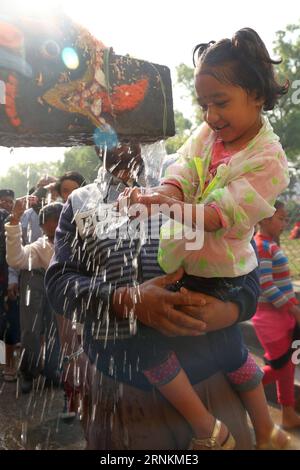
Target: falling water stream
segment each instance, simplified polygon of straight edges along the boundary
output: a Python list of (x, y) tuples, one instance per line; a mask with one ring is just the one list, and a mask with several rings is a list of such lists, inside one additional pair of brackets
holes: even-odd
[[(24, 449), (28, 448), (36, 450), (54, 448), (83, 448), (84, 444), (83, 434), (77, 420), (73, 426), (63, 424), (57, 416), (62, 407), (63, 402), (62, 389), (45, 388), (45, 377), (41, 376), (34, 383), (33, 391), (27, 395), (20, 393), (19, 379), (17, 384), (8, 384), (0, 381), (0, 416), (3, 412), (2, 424), (0, 428), (0, 449)], [(140, 184), (144, 187), (155, 186), (158, 182), (163, 160), (165, 156), (164, 144), (161, 142), (142, 146), (142, 156), (145, 166), (144, 175)], [(144, 235), (141, 229), (139, 240), (132, 251), (132, 256), (128, 257), (124, 256), (124, 265), (132, 263), (134, 285), (138, 285), (138, 255), (144, 241)], [(103, 205), (104, 199), (107, 192), (107, 184), (105, 178), (105, 171), (100, 172), (96, 182), (101, 195), (97, 194), (98, 203)], [(117, 230), (128, 221), (128, 216), (123, 214), (117, 218), (110, 225), (110, 231)], [(128, 316), (129, 327), (132, 334), (136, 333), (136, 318), (133, 309)], [(4, 402), (10, 398), (14, 386), (16, 401), (10, 405), (10, 410), (4, 410)], [(124, 367), (128, 368), (130, 376), (133, 368), (139, 369), (139, 357), (134, 365), (127, 364), (125, 351), (124, 358)], [(33, 294), (29, 286), (26, 287), (25, 305), (29, 307)], [(115, 363), (112, 355), (109, 366), (109, 373), (113, 377), (115, 373)], [(29, 223), (26, 234), (28, 244), (32, 239), (32, 228)], [(27, 183), (27, 194), (31, 186), (29, 165), (26, 173)], [(95, 276), (101, 271), (101, 267), (95, 266), (95, 262), (92, 258), (90, 262), (94, 269)], [(79, 370), (76, 366), (73, 371), (75, 382), (79, 383)], [(40, 360), (44, 361), (46, 352), (45, 345), (41, 348)], [(139, 292), (136, 288), (133, 301), (139, 302)], [(72, 327), (77, 329), (75, 313), (72, 322)], [(110, 427), (114, 426), (114, 418), (113, 413), (110, 417)], [(121, 384), (117, 399), (121, 399), (123, 391)], [(30, 256), (28, 270), (32, 270), (32, 261)], [(106, 320), (107, 332), (110, 321), (108, 314)], [(79, 416), (82, 411), (82, 403), (79, 403)], [(77, 298), (80, 286), (76, 287), (76, 293)], [(121, 244), (122, 240), (118, 240), (117, 247)], [(93, 420), (96, 410), (94, 409), (92, 415)], [(44, 236), (43, 243), (45, 247), (46, 240)], [(101, 272), (105, 279), (106, 273)], [(105, 154), (103, 168), (105, 169)], [(19, 357), (19, 364), (23, 358)], [(65, 293), (67, 292), (68, 286), (66, 286)], [(68, 426), (67, 431), (64, 426)]]

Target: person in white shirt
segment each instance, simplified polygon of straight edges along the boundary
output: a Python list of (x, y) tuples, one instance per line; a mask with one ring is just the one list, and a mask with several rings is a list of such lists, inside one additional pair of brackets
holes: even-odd
[[(7, 263), (12, 267), (16, 269), (37, 269), (42, 268), (46, 270), (50, 262), (53, 252), (53, 244), (55, 232), (59, 217), (63, 204), (58, 202), (47, 205), (39, 212), (39, 224), (44, 235), (40, 236), (35, 242), (23, 246), (22, 237), (22, 228), (20, 222), (20, 218), (26, 206), (26, 197), (16, 199), (16, 203), (11, 217), (8, 223), (5, 224), (6, 240), (6, 255)], [(35, 196), (29, 196), (30, 203), (35, 202)]]
[[(27, 393), (31, 389), (33, 379), (39, 372), (40, 337), (42, 333), (43, 323), (42, 319), (45, 318), (46, 313), (41, 310), (45, 307), (47, 310), (47, 303), (44, 285), (44, 280), (45, 270), (42, 268), (29, 270), (25, 269), (20, 270), (20, 275), (18, 280), (19, 286), (20, 312), (21, 334), (21, 340), (23, 352), (21, 365), (19, 370), (20, 374), (20, 388), (23, 393)], [(34, 242), (43, 235), (39, 222), (39, 212), (43, 205), (50, 201), (46, 187), (47, 185), (56, 183), (57, 178), (47, 175), (43, 175), (37, 182), (36, 187), (32, 188), (29, 193), (37, 198), (35, 202), (27, 206), (20, 220), (22, 228), (22, 235), (23, 245), (27, 245)], [(27, 297), (29, 290), (31, 293), (30, 303), (28, 306)]]
[[(5, 225), (6, 239), (6, 257), (8, 265), (16, 269), (27, 270), (30, 272), (37, 269), (46, 270), (50, 262), (53, 252), (53, 244), (55, 231), (63, 205), (60, 203), (54, 203), (44, 206), (39, 213), (39, 223), (44, 235), (28, 245), (24, 245), (22, 239), (22, 227), (20, 221), (26, 207), (35, 205), (37, 201), (35, 196), (29, 196), (20, 198), (16, 200), (13, 210), (8, 222)], [(27, 349), (25, 357), (29, 358), (29, 362), (32, 362), (35, 356), (35, 351), (39, 351), (42, 345), (46, 343), (46, 357), (44, 365), (44, 372), (47, 378), (56, 380), (59, 357), (59, 347), (56, 329), (50, 326), (55, 324), (53, 314), (45, 304), (44, 306), (45, 297), (42, 305), (34, 300), (37, 293), (35, 288), (27, 289), (25, 302), (31, 313), (25, 319), (25, 325), (23, 324), (24, 320), (21, 316), (21, 345), (26, 344)], [(36, 369), (36, 375), (29, 376), (27, 380), (23, 377), (25, 383), (23, 392), (27, 392), (31, 390), (33, 378), (38, 375), (41, 370), (41, 364)], [(49, 343), (54, 341), (56, 345), (52, 350)], [(30, 322), (33, 317), (34, 325)], [(51, 338), (47, 336), (51, 334)]]

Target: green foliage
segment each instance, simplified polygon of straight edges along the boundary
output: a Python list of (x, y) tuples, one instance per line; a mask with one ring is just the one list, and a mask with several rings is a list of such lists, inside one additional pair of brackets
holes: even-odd
[(60, 164), (59, 169), (59, 174), (61, 175), (67, 171), (75, 170), (84, 176), (87, 182), (92, 182), (96, 178), (99, 166), (99, 159), (95, 151), (94, 147), (85, 146), (83, 147), (75, 147), (70, 149), (65, 152), (64, 157), (64, 161)]
[(185, 99), (189, 99), (193, 105), (195, 118), (195, 123), (198, 125), (203, 121), (202, 112), (198, 104), (195, 91), (194, 82), (194, 68), (190, 67), (185, 64), (181, 63), (180, 65), (176, 67), (177, 79), (177, 84), (182, 87), (185, 92), (182, 97)]
[(197, 103), (196, 98), (194, 86), (194, 69), (190, 67), (183, 63), (182, 63), (176, 67), (177, 81), (177, 83), (183, 86), (188, 93), (189, 98), (191, 98), (194, 105), (195, 104)]
[(183, 145), (186, 140), (188, 136), (189, 135), (183, 134), (178, 134), (171, 138), (167, 139), (165, 146), (166, 148), (167, 154), (171, 154), (176, 153), (179, 148)]
[(300, 219), (300, 208), (299, 204), (295, 201), (291, 199), (286, 202), (285, 203), (285, 208), (287, 212), (288, 216), (288, 229), (290, 229), (294, 226), (295, 222), (299, 221)]
[(183, 113), (175, 110), (174, 115), (175, 118), (176, 134), (174, 137), (167, 139), (166, 144), (166, 150), (168, 154), (172, 154), (176, 152), (183, 144), (187, 138), (190, 134), (190, 130), (192, 126), (192, 124), (190, 120), (184, 117)]
[(282, 249), (287, 256), (289, 261), (289, 266), (290, 272), (292, 279), (296, 279), (299, 280), (300, 274), (300, 239), (295, 239), (293, 240), (289, 239), (290, 230), (286, 230), (280, 237), (280, 244)]
[(182, 133), (188, 130), (192, 127), (192, 123), (189, 119), (185, 118), (182, 112), (175, 110), (174, 113), (175, 118), (176, 132), (178, 133)]
[(5, 176), (0, 177), (0, 188), (5, 188), (14, 189), (17, 198), (26, 194), (27, 194), (29, 189), (37, 183), (41, 176), (48, 175), (59, 177), (67, 171), (75, 170), (82, 174), (88, 182), (92, 182), (96, 177), (99, 166), (99, 160), (93, 147), (76, 147), (66, 151), (63, 162), (50, 162), (29, 163), (31, 164), (23, 163), (10, 168)]
[(282, 144), (290, 159), (294, 160), (296, 156), (300, 154), (300, 23), (298, 24), (288, 25), (285, 30), (278, 31), (274, 43), (274, 51), (277, 57), (282, 58), (282, 63), (276, 67), (278, 73), (278, 77), (281, 83), (285, 83), (287, 79), (290, 83), (290, 88), (288, 94), (281, 98), (278, 105), (274, 111), (269, 113), (272, 124), (276, 133), (280, 136)]
[(31, 164), (23, 163), (18, 165), (10, 168), (5, 176), (0, 177), (0, 188), (5, 188), (14, 190), (16, 197), (20, 197), (27, 194), (29, 189), (35, 185), (42, 175), (58, 176), (59, 174), (58, 170), (59, 170), (57, 163), (40, 162), (38, 163), (29, 163)]

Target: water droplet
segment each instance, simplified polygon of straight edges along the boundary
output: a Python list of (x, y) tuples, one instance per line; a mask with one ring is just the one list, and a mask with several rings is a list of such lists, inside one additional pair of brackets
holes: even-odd
[(27, 422), (23, 422), (22, 424), (21, 437), (21, 443), (25, 446), (27, 442), (27, 432), (28, 426)]
[(131, 335), (135, 335), (137, 332), (137, 319), (134, 313), (134, 310), (132, 309), (129, 314), (129, 330)]
[(25, 305), (28, 306), (30, 305), (30, 299), (31, 291), (28, 285), (26, 287), (26, 294), (25, 301)]
[(77, 317), (76, 310), (73, 314), (72, 321), (72, 330), (76, 330), (77, 322)]
[(28, 263), (28, 271), (31, 271), (32, 269), (32, 259), (31, 248), (29, 252)]
[(109, 375), (112, 376), (114, 375), (114, 360), (113, 356), (110, 357), (109, 368)]
[(95, 421), (96, 411), (96, 404), (93, 404), (92, 413), (91, 419), (93, 423)]

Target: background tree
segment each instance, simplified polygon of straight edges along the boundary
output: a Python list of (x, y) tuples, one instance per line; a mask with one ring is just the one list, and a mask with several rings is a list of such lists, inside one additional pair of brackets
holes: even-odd
[(181, 90), (181, 99), (186, 101), (191, 104), (193, 112), (193, 122), (188, 117), (187, 119), (181, 111), (175, 110), (174, 112), (176, 135), (173, 137), (166, 140), (166, 149), (168, 154), (175, 153), (190, 135), (194, 124), (197, 125), (202, 121), (201, 111), (197, 103), (194, 87), (194, 69), (182, 63), (176, 67), (176, 77), (177, 77), (175, 86)]
[(182, 112), (175, 110), (174, 115), (175, 119), (175, 123), (176, 133), (174, 137), (167, 139), (166, 144), (166, 149), (168, 154), (176, 153), (176, 152), (181, 146), (185, 141), (190, 134), (190, 131), (192, 127), (192, 123), (189, 119), (185, 118)]
[(23, 163), (16, 166), (10, 168), (5, 176), (0, 177), (0, 188), (13, 189), (16, 197), (20, 197), (28, 194), (29, 189), (35, 186), (40, 177), (44, 175), (57, 176), (59, 175), (59, 170), (57, 162), (50, 163), (45, 161), (46, 162), (32, 163)]
[(10, 168), (5, 176), (0, 177), (0, 188), (6, 188), (14, 190), (17, 198), (26, 194), (27, 194), (29, 189), (34, 186), (40, 177), (44, 175), (49, 175), (59, 177), (67, 171), (76, 170), (84, 176), (87, 182), (92, 182), (96, 177), (99, 166), (99, 160), (93, 147), (86, 147), (75, 147), (65, 152), (63, 162), (55, 162), (23, 163)]
[(92, 182), (96, 178), (97, 174), (100, 164), (99, 159), (95, 151), (94, 147), (86, 146), (81, 147), (75, 147), (70, 149), (65, 152), (64, 157), (64, 161), (60, 164), (58, 169), (60, 176), (67, 171), (75, 170), (84, 176), (87, 182)]
[(277, 57), (282, 58), (282, 63), (277, 67), (279, 80), (283, 83), (289, 79), (290, 87), (289, 92), (280, 100), (279, 104), (269, 116), (275, 131), (280, 137), (284, 148), (290, 160), (295, 160), (300, 154), (300, 23), (298, 24), (288, 25), (285, 30), (278, 31), (274, 43), (274, 51)]

